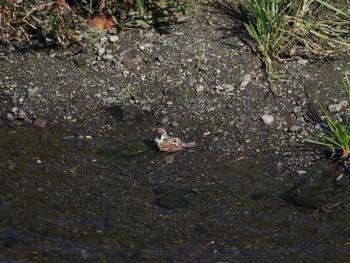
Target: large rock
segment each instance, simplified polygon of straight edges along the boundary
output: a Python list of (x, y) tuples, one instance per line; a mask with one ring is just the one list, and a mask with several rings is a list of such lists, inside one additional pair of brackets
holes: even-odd
[(321, 210), (328, 210), (342, 208), (350, 206), (350, 188), (346, 177), (349, 175), (344, 175), (345, 180), (342, 184), (338, 184), (338, 179), (341, 174), (338, 163), (334, 163), (324, 160), (319, 160), (314, 165), (305, 175), (305, 178), (281, 195), (281, 198), (296, 205)]

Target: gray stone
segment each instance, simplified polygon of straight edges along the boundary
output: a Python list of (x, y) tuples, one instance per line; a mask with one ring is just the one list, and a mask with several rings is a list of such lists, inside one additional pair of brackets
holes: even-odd
[(252, 76), (251, 74), (244, 74), (241, 79), (240, 89), (241, 87), (241, 89), (245, 89), (247, 85), (248, 85), (251, 80)]
[(297, 125), (295, 125), (291, 126), (288, 130), (288, 131), (293, 132), (298, 132), (302, 130), (302, 128), (301, 127)]
[(120, 38), (116, 35), (110, 35), (109, 37), (109, 41), (113, 43), (117, 42), (119, 39)]
[(265, 114), (261, 116), (261, 120), (266, 124), (270, 124), (274, 121), (274, 117), (273, 116), (268, 114)]
[(234, 90), (234, 86), (231, 84), (223, 84), (222, 87), (223, 87), (225, 91), (229, 92), (233, 92)]
[(16, 120), (15, 119), (14, 115), (10, 112), (9, 111), (6, 115), (6, 119), (10, 121)]
[(331, 104), (333, 105), (329, 105), (328, 110), (333, 113), (341, 111), (342, 107), (342, 105), (340, 104)]
[(200, 84), (196, 84), (195, 89), (197, 93), (200, 93), (204, 91), (204, 86)]
[(299, 106), (295, 106), (293, 110), (294, 114), (295, 112), (296, 114), (301, 112), (301, 107)]
[(300, 65), (305, 66), (310, 62), (308, 60), (304, 59), (300, 59), (296, 62)]

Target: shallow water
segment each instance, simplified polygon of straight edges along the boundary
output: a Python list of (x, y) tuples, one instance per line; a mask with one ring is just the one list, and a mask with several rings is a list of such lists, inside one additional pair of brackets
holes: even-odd
[(21, 128), (15, 131), (1, 127), (0, 186), (1, 190), (0, 201), (0, 261), (43, 262), (51, 261), (74, 262), (82, 260), (100, 262), (279, 262), (312, 262), (321, 258), (326, 261), (338, 262), (350, 257), (350, 232), (346, 222), (347, 214), (337, 215), (293, 206), (283, 201), (278, 196), (293, 184), (290, 174), (278, 166), (278, 160), (271, 156), (256, 156), (252, 158), (226, 158), (204, 150), (201, 146), (193, 150), (170, 155), (155, 151), (148, 140), (142, 136), (129, 142), (122, 130), (112, 130), (107, 134), (90, 138), (80, 136), (74, 129), (49, 127), (44, 129)]

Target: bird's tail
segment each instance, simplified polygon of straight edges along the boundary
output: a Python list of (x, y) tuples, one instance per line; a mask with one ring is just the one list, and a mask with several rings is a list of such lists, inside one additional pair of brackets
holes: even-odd
[(196, 147), (196, 143), (195, 142), (192, 142), (188, 143), (182, 143), (182, 146), (185, 148), (191, 148)]

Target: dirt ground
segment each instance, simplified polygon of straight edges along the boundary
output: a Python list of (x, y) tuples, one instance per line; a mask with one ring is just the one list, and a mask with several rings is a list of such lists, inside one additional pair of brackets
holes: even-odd
[[(167, 28), (147, 30), (126, 30), (122, 32), (107, 31), (98, 43), (89, 43), (81, 47), (73, 47), (66, 50), (42, 47), (24, 47), (18, 43), (1, 47), (0, 58), (0, 110), (3, 124), (15, 128), (22, 125), (32, 125), (34, 120), (43, 121), (41, 126), (75, 125), (87, 134), (102, 134), (114, 127), (130, 125), (131, 135), (143, 133), (146, 140), (155, 136), (151, 128), (163, 126), (172, 134), (197, 142), (203, 150), (234, 158), (245, 156), (267, 155), (271, 158), (281, 160), (280, 165), (288, 168), (294, 174), (301, 174), (312, 161), (321, 157), (322, 150), (303, 141), (312, 138), (314, 133), (319, 133), (323, 126), (313, 95), (315, 89), (326, 105), (336, 105), (346, 98), (339, 77), (341, 72), (349, 73), (350, 61), (346, 55), (331, 59), (318, 58), (307, 51), (286, 61), (276, 63), (274, 69), (285, 74), (283, 78), (273, 81), (278, 93), (271, 92), (271, 87), (266, 79), (261, 59), (254, 51), (252, 44), (244, 29), (243, 18), (236, 3), (232, 1), (204, 5), (197, 16), (190, 19), (185, 23)], [(122, 106), (130, 106), (123, 114), (127, 116), (121, 121), (116, 112)], [(135, 109), (142, 114), (142, 123), (138, 122), (129, 111)]]

